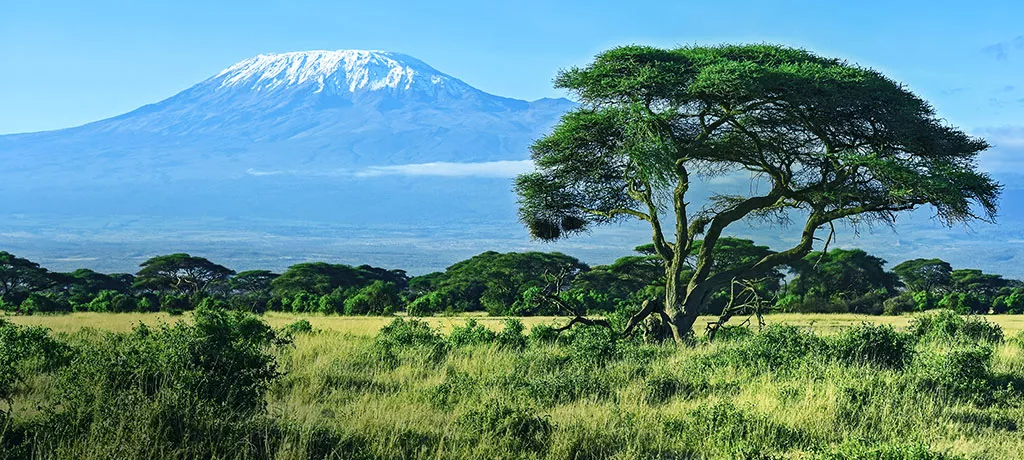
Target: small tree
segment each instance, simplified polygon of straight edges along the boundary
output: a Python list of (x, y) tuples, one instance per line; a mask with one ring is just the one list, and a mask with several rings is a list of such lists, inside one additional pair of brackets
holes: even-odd
[[(561, 72), (554, 82), (577, 95), (582, 105), (563, 117), (552, 133), (533, 144), (532, 155), (537, 171), (516, 178), (521, 219), (537, 239), (553, 240), (584, 232), (594, 226), (635, 218), (651, 225), (654, 248), (665, 263), (665, 294), (662, 302), (652, 302), (631, 319), (626, 330), (652, 313), (661, 314), (677, 342), (686, 339), (707, 296), (739, 278), (753, 279), (779, 266), (794, 263), (811, 251), (817, 231), (838, 221), (894, 220), (898, 213), (931, 204), (942, 223), (993, 219), (1001, 186), (975, 168), (975, 158), (989, 145), (941, 122), (929, 104), (880, 73), (797, 49), (769, 45), (690, 47), (668, 50), (639, 46), (619, 47), (600, 54), (590, 65)], [(798, 244), (735, 268), (713, 273), (715, 249), (724, 230), (746, 217), (783, 222), (800, 219), (803, 223)], [(695, 178), (738, 172), (751, 180), (750, 194), (716, 194), (701, 209), (692, 208), (687, 194)], [(684, 278), (689, 257), (695, 258), (694, 269)]]

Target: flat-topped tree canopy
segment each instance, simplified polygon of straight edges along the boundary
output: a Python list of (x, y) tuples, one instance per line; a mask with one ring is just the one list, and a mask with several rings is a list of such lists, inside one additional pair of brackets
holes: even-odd
[[(976, 168), (976, 158), (989, 144), (942, 122), (928, 103), (879, 72), (799, 49), (764, 44), (758, 45), (694, 46), (667, 50), (643, 46), (624, 46), (600, 53), (590, 65), (560, 72), (555, 85), (573, 92), (582, 105), (564, 116), (551, 134), (535, 142), (531, 150), (537, 171), (519, 176), (515, 186), (520, 198), (520, 216), (535, 237), (550, 241), (583, 232), (594, 226), (633, 217), (651, 223), (655, 250), (668, 262), (669, 284), (678, 282), (680, 262), (695, 253), (697, 267), (684, 292), (680, 284), (666, 307), (685, 314), (687, 302), (701, 302), (711, 284), (726, 282), (739, 271), (709, 275), (713, 250), (722, 231), (732, 223), (750, 216), (786, 217), (792, 210), (807, 218), (798, 246), (772, 254), (741, 269), (755, 272), (797, 260), (811, 250), (815, 230), (836, 220), (895, 219), (896, 213), (929, 204), (943, 224), (994, 219), (1001, 186)], [(699, 210), (687, 210), (686, 193), (693, 178), (746, 171), (754, 182), (771, 184), (767, 194), (744, 196), (717, 194)], [(674, 238), (667, 237), (658, 213), (674, 210)], [(692, 242), (703, 239), (699, 249)]]

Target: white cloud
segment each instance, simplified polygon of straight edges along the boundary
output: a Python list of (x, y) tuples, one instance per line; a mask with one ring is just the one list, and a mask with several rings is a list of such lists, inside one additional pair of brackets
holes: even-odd
[(466, 177), (506, 177), (511, 178), (534, 169), (533, 161), (527, 160), (520, 161), (502, 161), (471, 163), (459, 163), (441, 162), (370, 167), (355, 174), (359, 177), (369, 177), (387, 175), (427, 176)]
[(333, 170), (278, 170), (264, 171), (250, 168), (246, 171), (247, 175), (258, 177), (283, 175), (296, 176), (341, 177), (359, 177), (402, 176), (480, 177), (511, 178), (534, 169), (533, 162), (529, 160), (513, 161), (502, 161), (467, 163), (441, 162), (384, 166), (372, 166), (364, 169), (352, 170), (339, 169)]

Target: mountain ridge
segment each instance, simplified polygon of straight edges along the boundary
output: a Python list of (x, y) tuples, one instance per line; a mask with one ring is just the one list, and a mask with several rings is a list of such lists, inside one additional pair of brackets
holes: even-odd
[(86, 185), (100, 178), (116, 182), (158, 181), (201, 178), (220, 179), (242, 175), (246, 170), (338, 169), (438, 162), (484, 162), (526, 159), (530, 142), (545, 133), (574, 103), (566, 99), (542, 99), (531, 102), (488, 94), (411, 56), (383, 51), (340, 50), (263, 54), (242, 60), (170, 97), (117, 116), (61, 130), (0, 136), (0, 171), (0, 179), (27, 186), (41, 178)]

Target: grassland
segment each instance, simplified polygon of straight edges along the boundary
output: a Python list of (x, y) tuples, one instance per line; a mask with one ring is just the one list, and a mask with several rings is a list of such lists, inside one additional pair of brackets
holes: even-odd
[[(47, 327), (56, 332), (74, 332), (86, 328), (117, 332), (127, 332), (140, 323), (152, 326), (190, 319), (189, 313), (179, 316), (172, 316), (165, 313), (101, 313), (79, 312), (61, 315), (1, 316), (0, 317), (17, 324)], [(808, 327), (818, 333), (831, 334), (843, 329), (865, 323), (890, 325), (896, 328), (903, 328), (909, 325), (915, 315), (889, 316), (880, 316), (849, 314), (811, 314), (781, 313), (765, 315), (766, 324), (781, 324)], [(385, 325), (392, 321), (393, 317), (318, 315), (269, 312), (261, 317), (272, 327), (280, 327), (303, 319), (309, 321), (315, 329), (365, 337), (373, 336)], [(470, 318), (493, 330), (500, 330), (506, 318), (475, 315), (466, 316), (421, 318), (440, 332), (449, 332), (452, 327), (464, 324)], [(1024, 315), (990, 315), (985, 319), (999, 325), (1008, 336), (1024, 330)], [(536, 324), (549, 324), (560, 321), (564, 323), (567, 319), (555, 317), (536, 316), (518, 318), (528, 330)], [(716, 318), (708, 316), (699, 318), (696, 324), (701, 325)], [(732, 320), (734, 325), (743, 322), (741, 318)]]
[[(36, 446), (57, 445), (36, 455), (55, 458), (273, 458), (277, 459), (340, 458), (385, 459), (506, 458), (586, 459), (611, 458), (861, 458), (866, 459), (1019, 458), (1024, 449), (1024, 348), (1021, 316), (989, 316), (1007, 334), (1005, 341), (978, 334), (961, 325), (903, 333), (912, 317), (868, 317), (853, 315), (770, 315), (769, 325), (790, 324), (809, 328), (771, 327), (761, 334), (732, 332), (714, 343), (683, 347), (608, 341), (601, 329), (574, 329), (554, 343), (520, 335), (520, 342), (505, 342), (483, 332), (479, 325), (501, 330), (499, 318), (473, 318), (478, 326), (468, 328), (466, 317), (427, 319), (435, 331), (381, 329), (394, 318), (361, 318), (268, 314), (263, 319), (276, 329), (306, 318), (315, 330), (294, 334), (292, 342), (272, 349), (282, 375), (267, 389), (265, 415), (224, 428), (218, 416), (198, 425), (189, 436), (209, 444), (184, 448), (157, 429), (189, 396), (169, 385), (151, 397), (108, 395), (113, 409), (72, 424), (84, 428), (53, 443), (43, 433)], [(89, 358), (71, 365), (98, 372), (140, 350), (160, 355), (162, 346), (113, 348), (149, 337), (124, 333), (118, 341), (83, 327), (125, 332), (141, 321), (152, 326), (193, 316), (81, 313), (62, 316), (5, 317), (15, 323), (49, 326), (73, 343), (104, 341), (111, 365)], [(46, 426), (36, 408), (55, 404), (50, 378), (33, 378), (13, 414), (25, 426)], [(862, 326), (865, 321), (892, 325), (897, 330)], [(527, 326), (550, 322), (553, 318), (527, 318)], [(159, 371), (173, 381), (174, 367)]]

